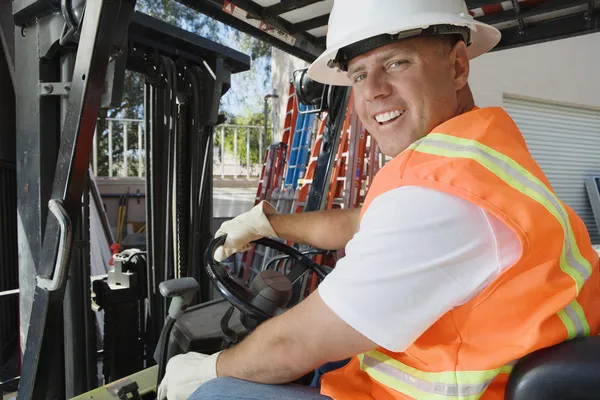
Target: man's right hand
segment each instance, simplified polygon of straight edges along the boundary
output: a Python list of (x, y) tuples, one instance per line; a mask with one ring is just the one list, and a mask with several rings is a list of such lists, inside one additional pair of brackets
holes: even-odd
[(278, 237), (275, 231), (268, 220), (267, 215), (277, 214), (275, 208), (266, 201), (263, 201), (251, 210), (233, 219), (222, 224), (219, 230), (216, 232), (215, 237), (227, 235), (224, 245), (216, 250), (214, 257), (217, 262), (219, 262), (238, 252), (243, 252), (250, 249), (250, 243), (255, 240), (265, 237)]

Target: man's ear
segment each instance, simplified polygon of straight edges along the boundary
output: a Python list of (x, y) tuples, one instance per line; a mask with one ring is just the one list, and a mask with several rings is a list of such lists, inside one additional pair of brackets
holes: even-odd
[(450, 52), (450, 59), (454, 72), (454, 82), (456, 90), (460, 90), (467, 84), (470, 70), (470, 65), (465, 42), (460, 39), (453, 47)]

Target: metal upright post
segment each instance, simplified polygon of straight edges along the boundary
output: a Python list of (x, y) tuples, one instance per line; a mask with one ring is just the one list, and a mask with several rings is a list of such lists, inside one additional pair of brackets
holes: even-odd
[(98, 170), (98, 140), (97, 125), (96, 125), (94, 133), (92, 156), (93, 160), (93, 172), (95, 176), (97, 176)]
[[(138, 149), (137, 153), (138, 157), (138, 177), (143, 177), (143, 170), (142, 151), (143, 143), (142, 136), (143, 138), (142, 123), (138, 121)], [(145, 112), (148, 112), (145, 107)]]
[[(84, 264), (89, 258), (89, 251), (86, 258), (85, 252), (89, 245), (89, 231), (84, 230), (89, 226), (89, 221), (82, 221), (76, 233), (78, 244), (73, 252), (69, 277), (66, 288), (64, 306), (64, 319), (65, 373), (66, 397), (71, 398), (89, 390), (87, 373), (88, 371), (86, 358), (87, 342), (86, 315), (90, 308), (85, 306), (89, 301), (90, 285), (89, 274), (84, 273), (89, 270), (89, 265)], [(61, 63), (61, 82), (72, 82), (75, 54), (70, 53), (63, 56)], [(68, 103), (68, 98), (64, 95), (61, 99), (61, 125), (65, 123)]]
[(123, 167), (125, 175), (123, 176), (127, 177), (129, 176), (128, 169), (128, 161), (127, 157), (128, 147), (128, 137), (129, 125), (127, 121), (124, 121), (123, 124)]
[[(202, 202), (202, 212), (200, 216), (200, 223), (198, 228), (200, 232), (199, 248), (201, 255), (212, 241), (213, 205), (213, 165), (212, 161), (213, 157), (212, 135), (214, 134), (214, 128), (219, 122), (219, 112), (220, 100), (224, 92), (223, 90), (225, 85), (230, 79), (231, 72), (230, 68), (222, 57), (217, 57), (211, 67), (214, 74), (214, 78), (209, 74), (204, 74), (202, 99), (211, 99), (213, 101), (203, 101), (204, 114), (206, 119), (202, 121), (204, 127), (204, 135), (207, 135), (205, 155), (205, 165), (203, 169)], [(200, 301), (205, 302), (212, 299), (212, 286), (204, 269), (202, 268), (198, 276), (198, 281), (200, 284)]]
[(264, 128), (259, 128), (258, 131), (259, 138), (258, 136), (259, 144), (258, 163), (261, 163), (264, 158), (263, 155), (263, 136), (264, 136), (266, 132), (265, 132)]
[(108, 156), (109, 158), (108, 163), (109, 173), (109, 177), (113, 177), (113, 119), (109, 120), (108, 139)]
[(157, 212), (160, 189), (157, 184), (156, 179), (157, 170), (160, 166), (160, 152), (158, 148), (157, 136), (160, 131), (157, 114), (158, 104), (162, 104), (162, 100), (157, 95), (157, 90), (148, 79), (145, 83), (144, 98), (145, 147), (146, 151), (145, 161), (146, 195), (146, 224), (147, 262), (148, 278), (146, 283), (148, 296), (150, 297), (149, 306), (148, 336), (147, 340), (148, 346), (147, 351), (152, 354), (157, 343), (162, 321), (160, 295), (157, 290), (159, 282), (155, 282), (160, 268), (158, 254), (160, 245), (156, 236), (157, 231), (156, 227), (161, 227)]
[[(12, 16), (11, 12), (12, 6), (11, 2), (0, 2), (0, 119), (2, 126), (0, 133), (0, 291), (15, 290), (19, 287), (17, 224), (17, 201), (16, 156), (14, 59), (14, 29), (11, 25)], [(0, 380), (5, 381), (18, 374), (17, 366), (19, 344), (18, 311), (19, 298), (16, 294), (5, 296), (0, 295), (0, 341), (2, 349), (0, 356), (0, 365), (4, 366), (4, 370), (0, 372)], [(6, 385), (4, 391), (10, 391), (10, 386)], [(3, 392), (0, 388), (0, 398)]]
[(250, 130), (247, 126), (246, 131), (246, 168), (247, 166), (246, 176), (249, 181), (250, 178), (250, 159), (251, 161), (250, 154)]
[(238, 134), (238, 130), (237, 125), (234, 129), (234, 179), (237, 179), (238, 171), (238, 161), (237, 152), (238, 148), (237, 144)]
[[(26, 352), (31, 345), (26, 344), (32, 325), (39, 326), (33, 316), (36, 268), (40, 264), (44, 229), (53, 182), (53, 171), (56, 161), (60, 135), (60, 102), (58, 96), (40, 96), (40, 82), (58, 82), (60, 78), (60, 59), (56, 57), (42, 60), (39, 56), (48, 54), (52, 41), (58, 40), (64, 21), (60, 15), (44, 15), (28, 15), (23, 23), (28, 25), (15, 28), (15, 65), (16, 127), (17, 204), (19, 269), (20, 333), (22, 351)], [(62, 307), (55, 307), (54, 317), (56, 333), (48, 347), (55, 364), (46, 371), (47, 378), (55, 383), (53, 387), (45, 387), (48, 398), (64, 398), (64, 368), (62, 367), (64, 358), (62, 334)], [(33, 366), (24, 362), (21, 383), (22, 387), (28, 372)], [(13, 2), (13, 13), (17, 15), (20, 11), (18, 2)], [(33, 336), (39, 336), (40, 332), (33, 331)], [(51, 88), (47, 85), (45, 91)]]
[[(62, 346), (63, 338), (63, 301), (71, 251), (71, 232), (76, 230), (92, 143), (111, 48), (113, 44), (119, 14), (135, 6), (135, 1), (97, 0), (87, 2), (80, 38), (66, 114), (56, 163), (43, 165), (41, 169), (50, 171), (48, 182), (52, 184), (49, 203), (35, 199), (35, 207), (45, 211), (47, 203), (53, 215), (45, 220), (43, 235), (41, 253), (37, 265), (37, 282), (30, 316), (21, 377), (17, 398), (21, 400), (32, 399), (65, 398), (63, 378), (57, 380), (56, 375), (64, 371)], [(18, 88), (22, 100), (28, 108), (19, 111), (18, 131), (26, 137), (34, 134), (33, 141), (39, 145), (39, 124), (50, 125), (39, 113), (39, 105), (32, 111), (26, 99), (35, 96), (40, 78), (38, 69), (32, 78), (22, 77), (23, 86)], [(28, 61), (27, 54), (31, 51), (25, 44), (36, 45), (36, 41), (42, 34), (36, 35), (36, 15), (24, 22), (35, 22), (23, 30), (32, 29), (33, 43), (19, 43), (25, 48), (21, 58), (17, 57), (18, 62)], [(34, 68), (41, 68), (46, 61), (37, 60), (37, 50), (30, 60)], [(20, 12), (26, 12), (29, 8), (18, 10), (19, 4), (15, 3), (15, 21)], [(35, 119), (33, 127), (24, 122), (24, 118)], [(58, 76), (56, 69), (53, 75), (48, 77), (56, 83)], [(22, 265), (21, 273), (32, 273)], [(29, 67), (20, 63), (16, 70)], [(29, 176), (24, 174), (21, 179), (26, 183)], [(28, 243), (28, 237), (24, 235), (22, 239)], [(32, 153), (33, 157), (39, 157), (39, 153)], [(58, 31), (62, 31), (61, 23)]]
[(220, 130), (221, 144), (221, 179), (224, 179), (225, 173), (225, 143), (224, 128), (222, 125)]

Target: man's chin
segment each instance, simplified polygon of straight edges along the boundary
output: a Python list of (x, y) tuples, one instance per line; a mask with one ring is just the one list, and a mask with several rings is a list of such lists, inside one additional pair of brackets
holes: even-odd
[(405, 148), (400, 148), (396, 146), (379, 146), (379, 149), (384, 156), (394, 158), (403, 152)]
[(384, 156), (394, 158), (400, 154), (408, 148), (414, 141), (410, 142), (404, 141), (400, 142), (386, 141), (376, 141), (378, 145), (380, 151)]

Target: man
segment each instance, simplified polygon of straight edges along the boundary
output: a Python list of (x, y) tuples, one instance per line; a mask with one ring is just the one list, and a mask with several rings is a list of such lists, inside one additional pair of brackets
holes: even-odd
[[(547, 180), (527, 150), (524, 139), (508, 115), (501, 108), (477, 109), (468, 84), (469, 60), (490, 50), (499, 42), (499, 31), (470, 18), (463, 0), (336, 0), (330, 17), (326, 52), (310, 67), (309, 74), (315, 80), (334, 85), (353, 85), (356, 112), (385, 155), (395, 157), (376, 176), (362, 209), (281, 215), (264, 203), (222, 226), (217, 235), (228, 234), (221, 258), (246, 248), (250, 240), (269, 235), (320, 248), (346, 250), (346, 256), (313, 294), (291, 310), (264, 323), (239, 346), (209, 357), (194, 353), (172, 359), (160, 392), (172, 399), (183, 398), (200, 386), (191, 399), (502, 399), (512, 364), (527, 353), (579, 336), (599, 333), (600, 309), (594, 306), (600, 291), (598, 260), (581, 219), (555, 196)], [(349, 365), (324, 375), (320, 391), (287, 384), (323, 363), (351, 358)]]

